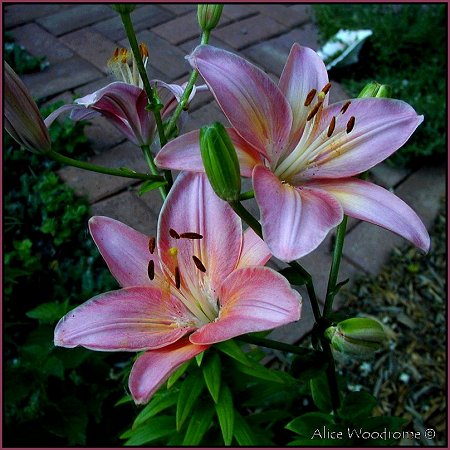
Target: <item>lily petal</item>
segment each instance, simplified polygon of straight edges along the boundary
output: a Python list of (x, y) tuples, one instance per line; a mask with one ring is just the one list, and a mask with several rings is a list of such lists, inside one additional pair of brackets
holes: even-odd
[(403, 201), (397, 196), (383, 188), (372, 183), (352, 178), (347, 179), (319, 181), (310, 184), (318, 188), (323, 189), (330, 193), (337, 198), (342, 205), (345, 214), (361, 220), (367, 221), (387, 229), (403, 237), (411, 242), (426, 253), (430, 247), (430, 237), (423, 223), (414, 211)]
[(181, 340), (174, 344), (161, 349), (149, 351), (140, 356), (134, 364), (129, 377), (129, 388), (134, 400), (136, 404), (145, 404), (158, 389), (180, 365), (206, 350), (210, 346), (195, 345), (190, 343), (187, 338)]
[(130, 140), (137, 145), (151, 144), (155, 129), (155, 123), (151, 115), (145, 108), (147, 104), (147, 97), (145, 91), (136, 86), (121, 82), (114, 82), (99, 90), (93, 93), (76, 100), (75, 103), (98, 111), (107, 118)]
[[(317, 94), (308, 106), (305, 106), (305, 101), (309, 93), (314, 89), (318, 93), (328, 84), (328, 75), (325, 65), (316, 52), (309, 48), (300, 46), (296, 42), (292, 47), (279, 81), (279, 86), (289, 103), (293, 114), (293, 119), (289, 142), (289, 148), (292, 148), (299, 140), (304, 128), (308, 114), (317, 102)], [(325, 107), (328, 103), (328, 96), (325, 96), (323, 103)]]
[[(154, 162), (160, 167), (175, 170), (184, 170), (198, 172), (204, 172), (203, 162), (201, 156), (199, 142), (199, 129), (191, 132), (184, 134), (166, 144), (157, 155)], [(261, 163), (261, 155), (254, 148), (238, 135), (236, 131), (232, 128), (226, 128), (236, 150), (240, 167), (241, 175), (245, 177), (251, 177), (254, 166)]]
[(148, 275), (148, 265), (150, 260), (154, 260), (155, 278), (157, 279), (162, 276), (159, 261), (159, 257), (156, 251), (152, 255), (149, 250), (149, 237), (118, 221), (108, 217), (98, 216), (94, 216), (89, 221), (89, 228), (94, 241), (112, 274), (122, 287), (137, 286), (149, 286), (153, 284)]
[(272, 255), (266, 243), (249, 227), (244, 233), (243, 238), (243, 244), (239, 261), (237, 268), (241, 268), (249, 266), (254, 266), (259, 265), (263, 266), (270, 259)]
[[(356, 175), (376, 165), (388, 157), (404, 144), (423, 120), (423, 116), (419, 116), (411, 106), (404, 102), (399, 100), (376, 98), (353, 99), (345, 114), (339, 114), (343, 102), (329, 106), (323, 111), (318, 132), (326, 130), (334, 115), (336, 119), (336, 126), (332, 137), (327, 140), (330, 144), (328, 150), (313, 161), (311, 167), (302, 172), (302, 178), (340, 178)], [(348, 134), (345, 130), (348, 122), (352, 116), (356, 119), (353, 129)]]
[(244, 59), (232, 53), (206, 45), (201, 45), (195, 49), (188, 59), (192, 66), (198, 69), (231, 124), (244, 139), (256, 148), (275, 165), (283, 151), (288, 139), (292, 121), (292, 115), (290, 107), (279, 88), (264, 72)]
[(100, 294), (71, 311), (59, 321), (55, 329), (54, 345), (70, 348), (81, 346), (92, 350), (115, 351), (138, 351), (162, 347), (175, 342), (194, 328), (190, 324), (194, 319), (178, 300), (174, 297), (160, 289), (151, 287), (132, 287)]
[(253, 183), (256, 200), (260, 208), (263, 236), (274, 256), (285, 261), (291, 261), (306, 255), (315, 249), (323, 240), (331, 229), (342, 221), (343, 215), (341, 204), (331, 195), (318, 189), (298, 188), (283, 183), (271, 172), (263, 166), (256, 166), (253, 173)]
[[(211, 280), (212, 289), (216, 289), (236, 265), (240, 255), (242, 240), (242, 228), (241, 221), (228, 204), (215, 195), (205, 174), (195, 173), (182, 173), (177, 179), (161, 210), (158, 225), (158, 247), (161, 259), (166, 267), (170, 268), (173, 264), (173, 259), (168, 249), (177, 248), (177, 261), (181, 274), (182, 279), (189, 284), (188, 288), (192, 292), (199, 283), (199, 271), (193, 260), (193, 256), (197, 257), (203, 264), (206, 269), (205, 275)], [(168, 234), (171, 228), (179, 234), (188, 232), (201, 234), (202, 238), (193, 240), (185, 238), (176, 239)]]
[(221, 304), (219, 319), (214, 322), (205, 325), (193, 333), (189, 338), (192, 343), (199, 344), (211, 344), (220, 342), (247, 333), (267, 330), (298, 320), (301, 312), (301, 296), (297, 291), (293, 290), (285, 278), (268, 267), (253, 267), (236, 270), (225, 280), (221, 288), (219, 297)]

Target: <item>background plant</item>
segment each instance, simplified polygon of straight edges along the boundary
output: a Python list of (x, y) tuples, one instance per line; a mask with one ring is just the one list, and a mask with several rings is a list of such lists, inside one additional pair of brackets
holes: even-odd
[(323, 4), (314, 6), (315, 17), (320, 30), (321, 43), (324, 43), (340, 29), (371, 29), (374, 33), (366, 42), (360, 54), (359, 63), (345, 68), (332, 70), (331, 77), (342, 83), (351, 97), (356, 96), (367, 83), (374, 80), (392, 87), (392, 98), (399, 98), (411, 104), (418, 113), (425, 115), (425, 120), (407, 144), (398, 151), (388, 160), (392, 163), (401, 166), (407, 165), (415, 167), (434, 161), (441, 161), (446, 148), (445, 91), (446, 93), (446, 53), (447, 31), (446, 6), (442, 4)]

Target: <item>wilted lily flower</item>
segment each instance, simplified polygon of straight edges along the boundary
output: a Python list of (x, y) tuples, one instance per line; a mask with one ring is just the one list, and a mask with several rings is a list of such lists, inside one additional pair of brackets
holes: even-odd
[(8, 63), (4, 62), (4, 83), (5, 107), (4, 114), (6, 131), (22, 146), (35, 153), (43, 153), (51, 150), (51, 142), (49, 134), (37, 106), (28, 90), (24, 84)]
[[(317, 54), (310, 49), (294, 44), (282, 73), (278, 86), (262, 71), (244, 59), (232, 53), (206, 45), (199, 46), (190, 56), (190, 63), (198, 69), (234, 129), (230, 130), (230, 135), (237, 150), (243, 176), (252, 176), (256, 200), (259, 205), (264, 238), (275, 256), (286, 261), (297, 259), (309, 253), (319, 245), (331, 229), (341, 222), (344, 214), (379, 225), (404, 237), (426, 252), (431, 244), (426, 229), (414, 211), (395, 195), (378, 186), (354, 177), (374, 166), (388, 157), (405, 143), (423, 119), (407, 103), (398, 100), (379, 98), (364, 98), (328, 105), (328, 93), (331, 87), (324, 64)], [(155, 158), (160, 167), (182, 170), (203, 171), (196, 130), (168, 143)]]
[[(111, 83), (103, 88), (76, 100), (73, 105), (64, 105), (49, 115), (44, 122), (48, 128), (58, 116), (67, 111), (71, 112), (70, 117), (74, 120), (87, 120), (99, 115), (103, 116), (119, 129), (130, 141), (139, 146), (152, 144), (156, 130), (156, 123), (152, 112), (147, 110), (148, 100), (136, 63), (129, 50), (122, 48), (117, 48), (113, 56), (108, 62), (108, 66), (111, 72), (119, 81)], [(183, 90), (183, 86), (165, 83), (158, 80), (150, 81), (157, 89), (164, 104), (161, 114), (163, 120), (172, 113)], [(145, 44), (139, 44), (140, 52), (145, 67), (149, 56), (148, 50)], [(190, 97), (190, 101), (196, 93), (195, 86)], [(207, 86), (202, 86), (196, 90), (205, 90)], [(164, 87), (167, 91), (160, 90), (159, 86)]]
[(271, 255), (265, 243), (250, 229), (243, 233), (241, 222), (225, 201), (219, 199), (213, 192), (205, 175), (188, 173), (179, 176), (163, 207), (159, 218), (157, 238), (150, 238), (115, 220), (105, 217), (93, 217), (89, 224), (92, 236), (111, 271), (123, 289), (98, 295), (69, 313), (59, 321), (55, 331), (55, 345), (70, 348), (80, 346), (95, 350), (112, 351), (147, 351), (136, 360), (131, 372), (129, 385), (134, 401), (144, 404), (177, 367), (214, 344), (245, 333), (271, 329), (299, 319), (302, 299), (290, 286), (286, 279), (271, 269), (263, 266)]

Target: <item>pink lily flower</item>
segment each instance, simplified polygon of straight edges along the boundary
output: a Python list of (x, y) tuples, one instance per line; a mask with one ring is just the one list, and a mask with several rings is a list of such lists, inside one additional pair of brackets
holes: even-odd
[(136, 403), (147, 403), (152, 395), (179, 365), (205, 350), (214, 343), (224, 341), (245, 333), (271, 329), (299, 319), (301, 310), (301, 297), (280, 274), (264, 266), (271, 255), (265, 243), (250, 229), (243, 233), (241, 222), (228, 205), (216, 196), (204, 174), (187, 173), (179, 176), (163, 207), (159, 218), (157, 239), (148, 237), (117, 221), (106, 217), (94, 217), (89, 221), (90, 232), (109, 268), (123, 289), (98, 295), (67, 314), (56, 326), (54, 339), (55, 345), (71, 348), (78, 346), (105, 351), (145, 351), (134, 364), (129, 381), (129, 388)]
[[(424, 251), (429, 250), (430, 240), (426, 228), (413, 210), (395, 195), (376, 185), (353, 177), (381, 162), (402, 146), (423, 120), (408, 103), (394, 99), (364, 98), (328, 105), (328, 93), (331, 86), (324, 64), (317, 54), (309, 49), (294, 43), (277, 86), (265, 73), (244, 59), (232, 53), (206, 45), (198, 46), (189, 57), (192, 66), (198, 69), (231, 124), (230, 135), (236, 147), (243, 177), (252, 175), (256, 201), (259, 205), (264, 238), (274, 256), (286, 261), (297, 259), (314, 250), (324, 239), (329, 231), (341, 222), (344, 214), (379, 225), (407, 239)], [(203, 171), (198, 141), (198, 131), (194, 131), (169, 142), (156, 157), (155, 162), (161, 167), (182, 170)]]
[[(127, 49), (117, 49), (108, 63), (109, 70), (121, 81), (110, 83), (105, 87), (76, 100), (73, 105), (63, 105), (48, 116), (44, 121), (48, 128), (58, 116), (70, 110), (70, 118), (76, 121), (87, 120), (99, 115), (103, 116), (119, 129), (125, 137), (138, 146), (151, 145), (154, 139), (156, 131), (156, 124), (153, 113), (145, 109), (148, 104), (147, 94), (143, 88), (143, 83), (138, 72), (135, 61)], [(164, 106), (161, 112), (162, 120), (166, 119), (175, 109), (187, 83), (180, 86), (175, 84), (168, 84), (158, 80), (152, 80), (151, 84), (158, 88), (158, 93)], [(145, 45), (141, 43), (140, 47), (144, 65), (146, 65), (148, 58), (148, 51)], [(197, 91), (208, 89), (204, 86), (194, 87), (188, 101), (192, 100)], [(163, 91), (159, 86), (163, 87), (168, 91)], [(132, 62), (131, 69), (128, 63)]]

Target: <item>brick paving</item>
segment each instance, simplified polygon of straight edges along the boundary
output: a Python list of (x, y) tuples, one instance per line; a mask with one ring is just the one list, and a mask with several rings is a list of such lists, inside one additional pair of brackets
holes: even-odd
[[(106, 69), (106, 62), (116, 46), (127, 46), (125, 34), (117, 14), (106, 4), (7, 4), (4, 8), (4, 28), (34, 56), (46, 56), (50, 66), (43, 72), (22, 77), (34, 96), (48, 103), (61, 99), (69, 102), (73, 94), (86, 95), (111, 81)], [(211, 36), (210, 43), (241, 54), (261, 67), (275, 79), (279, 76), (291, 46), (295, 42), (318, 49), (318, 31), (314, 24), (311, 7), (304, 4), (226, 4), (221, 22)], [(132, 16), (139, 40), (147, 43), (150, 50), (149, 77), (178, 82), (187, 78), (190, 68), (184, 57), (198, 45), (199, 32), (196, 20), (196, 6), (191, 4), (139, 4)], [(137, 183), (132, 180), (90, 173), (70, 167), (60, 170), (62, 179), (90, 201), (92, 214), (101, 214), (116, 218), (148, 234), (154, 234), (161, 200), (156, 190), (139, 197)], [(413, 173), (382, 164), (371, 171), (371, 177), (379, 184), (395, 192), (415, 209), (428, 227), (432, 224), (439, 206), (439, 200), (445, 193), (446, 177), (445, 168), (423, 168)], [(356, 277), (365, 274), (376, 274), (394, 246), (405, 243), (400, 237), (372, 225), (351, 218), (348, 228), (340, 279)], [(116, 129), (100, 118), (86, 129), (96, 155), (91, 159), (92, 163), (113, 167), (127, 166), (143, 172), (146, 168), (138, 149), (126, 141)], [(332, 236), (328, 237), (317, 250), (303, 259), (302, 263), (313, 275), (319, 297), (324, 298), (330, 261)], [(216, 120), (226, 121), (210, 94), (201, 94), (191, 103), (190, 119), (185, 130), (191, 130)], [(304, 318), (298, 323), (276, 330), (272, 336), (293, 343), (310, 330), (313, 322), (310, 308), (305, 301)], [(346, 92), (335, 82), (330, 92), (331, 101), (346, 99)], [(255, 201), (248, 201), (249, 209), (257, 214)], [(270, 262), (275, 268), (282, 265)]]

